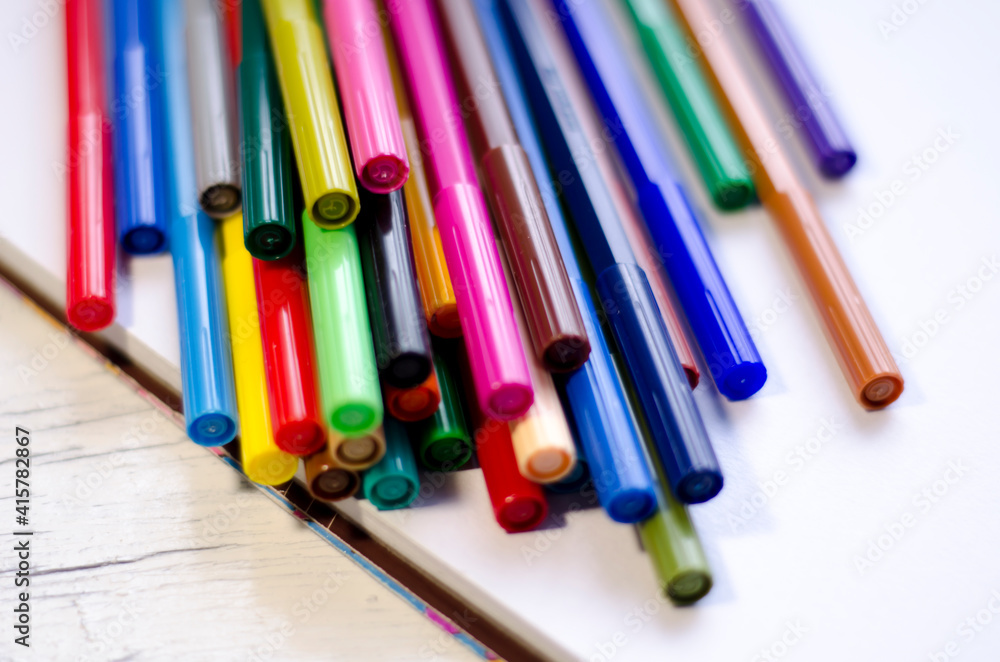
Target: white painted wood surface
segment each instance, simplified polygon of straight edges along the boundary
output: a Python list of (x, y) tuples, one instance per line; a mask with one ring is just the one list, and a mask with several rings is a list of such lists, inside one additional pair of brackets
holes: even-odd
[[(224, 660), (266, 662), (273, 660), (430, 660), (467, 661), (481, 659), (324, 541), (208, 451), (192, 444), (178, 425), (143, 398), (7, 288), (0, 285), (0, 601), (0, 660)], [(31, 430), (31, 579), (32, 647), (29, 653), (13, 643), (12, 625), (14, 556), (10, 534), (14, 521), (14, 426)]]

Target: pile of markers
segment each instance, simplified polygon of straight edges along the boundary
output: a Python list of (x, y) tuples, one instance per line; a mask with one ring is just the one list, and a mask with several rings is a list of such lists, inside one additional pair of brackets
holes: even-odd
[[(180, 330), (183, 406), (188, 435), (199, 445), (220, 446), (238, 437), (242, 468), (252, 481), (273, 486), (289, 481), (301, 468), (313, 497), (330, 502), (361, 493), (379, 509), (406, 507), (418, 496), (422, 470), (451, 471), (478, 462), (499, 525), (509, 532), (531, 530), (547, 516), (546, 490), (573, 491), (590, 482), (610, 518), (636, 525), (665, 590), (677, 602), (693, 602), (709, 591), (712, 576), (684, 505), (709, 501), (723, 486), (723, 476), (692, 393), (700, 378), (689, 332), (718, 391), (730, 400), (745, 400), (764, 386), (766, 369), (704, 237), (622, 37), (601, 0), (180, 0), (67, 0), (70, 180), (67, 317), (81, 331), (101, 330), (115, 319), (115, 244), (131, 255), (172, 254)], [(813, 300), (850, 388), (863, 407), (882, 408), (901, 395), (903, 380), (820, 216), (735, 55), (727, 31), (748, 25), (787, 97), (795, 123), (825, 177), (842, 177), (857, 160), (854, 151), (769, 1), (749, 0), (717, 13), (708, 0), (623, 0), (625, 8), (713, 202), (732, 210), (759, 201), (773, 216)]]

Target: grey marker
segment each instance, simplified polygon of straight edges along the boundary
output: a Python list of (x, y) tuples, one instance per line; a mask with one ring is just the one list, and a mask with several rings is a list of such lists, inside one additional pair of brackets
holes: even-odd
[(236, 212), (241, 206), (241, 184), (237, 146), (234, 91), (232, 77), (223, 41), (222, 22), (215, 8), (215, 0), (186, 0), (186, 44), (194, 144), (196, 177), (200, 204), (206, 213), (215, 218), (222, 218)]

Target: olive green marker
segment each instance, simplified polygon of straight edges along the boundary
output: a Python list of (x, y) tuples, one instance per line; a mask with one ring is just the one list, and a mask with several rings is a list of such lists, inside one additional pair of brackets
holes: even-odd
[(323, 413), (332, 428), (347, 437), (356, 437), (370, 432), (382, 424), (383, 410), (363, 283), (358, 243), (352, 225), (336, 230), (324, 230), (308, 219), (308, 211), (304, 211), (302, 226), (314, 338), (320, 385), (320, 400)]
[(689, 42), (687, 33), (664, 0), (625, 0), (646, 52), (674, 115), (683, 133), (709, 193), (716, 205), (723, 209), (732, 210), (744, 207), (754, 199), (754, 187), (747, 168), (747, 162), (742, 156), (701, 68), (699, 47), (696, 42)]
[(629, 411), (644, 442), (657, 480), (657, 508), (651, 517), (636, 525), (644, 548), (649, 557), (661, 587), (671, 601), (679, 605), (694, 604), (709, 592), (713, 583), (712, 574), (697, 533), (691, 521), (686, 507), (671, 494), (668, 482), (644, 417), (638, 405), (637, 396), (631, 381), (622, 374), (622, 357), (616, 352), (612, 352), (615, 368), (626, 391)]
[(671, 600), (678, 604), (692, 604), (706, 595), (712, 587), (712, 575), (698, 536), (688, 515), (686, 507), (670, 494), (662, 472), (658, 472), (661, 483), (664, 487), (659, 496), (658, 509), (653, 516), (638, 525), (640, 537), (663, 589)]

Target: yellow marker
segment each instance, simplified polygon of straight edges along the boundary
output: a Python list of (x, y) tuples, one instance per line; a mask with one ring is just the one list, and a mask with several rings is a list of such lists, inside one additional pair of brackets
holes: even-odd
[(429, 330), (435, 335), (441, 337), (458, 337), (462, 335), (455, 294), (444, 257), (440, 235), (437, 228), (427, 181), (422, 162), (422, 154), (415, 124), (408, 102), (407, 93), (399, 71), (397, 57), (386, 27), (383, 33), (403, 135), (410, 165), (410, 173), (403, 189), (409, 220), (410, 235), (414, 256), (414, 264)]
[(257, 309), (252, 259), (244, 244), (242, 214), (236, 214), (221, 221), (221, 259), (232, 349), (236, 394), (240, 426), (241, 463), (247, 476), (254, 482), (269, 485), (278, 485), (292, 479), (298, 467), (298, 458), (279, 449), (275, 443), (271, 425), (261, 337)]
[(305, 201), (311, 217), (320, 227), (331, 229), (346, 226), (355, 220), (360, 206), (358, 193), (322, 30), (312, 0), (261, 0), (268, 30), (287, 118), (276, 118), (272, 121), (288, 121)]

